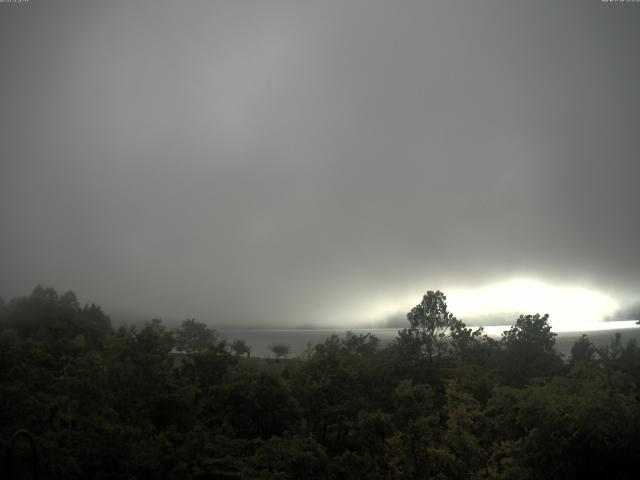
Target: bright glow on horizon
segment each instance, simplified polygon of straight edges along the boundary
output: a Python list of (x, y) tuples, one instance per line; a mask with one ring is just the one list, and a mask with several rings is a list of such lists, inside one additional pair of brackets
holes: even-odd
[[(611, 315), (619, 308), (618, 300), (602, 292), (584, 287), (552, 284), (527, 278), (517, 278), (474, 289), (441, 288), (446, 295), (449, 311), (462, 320), (494, 325), (508, 320), (514, 324), (519, 314), (549, 314), (550, 322), (555, 330), (580, 330), (584, 328), (597, 328), (592, 326)], [(374, 320), (383, 320), (407, 312), (421, 300), (422, 293), (405, 294), (392, 298), (379, 298), (377, 302), (370, 303), (365, 310), (360, 306), (354, 306), (349, 315), (344, 320), (358, 318), (363, 322)]]
[(618, 302), (611, 297), (600, 292), (581, 287), (558, 285), (553, 285), (530, 279), (514, 279), (477, 289), (453, 289), (446, 293), (449, 310), (460, 319), (496, 314), (506, 314), (515, 313), (522, 314), (549, 313), (550, 323), (555, 326), (578, 327), (585, 324), (601, 321), (618, 309)]
[[(576, 324), (561, 324), (556, 327), (555, 324), (551, 330), (555, 333), (574, 333), (578, 331), (584, 333), (602, 331), (616, 331), (640, 328), (636, 322), (632, 320), (626, 320), (622, 321), (609, 321), (605, 322), (601, 321), (591, 322), (580, 322)], [(486, 334), (493, 337), (500, 337), (502, 333), (510, 329), (513, 325), (490, 325), (492, 326), (483, 327)]]

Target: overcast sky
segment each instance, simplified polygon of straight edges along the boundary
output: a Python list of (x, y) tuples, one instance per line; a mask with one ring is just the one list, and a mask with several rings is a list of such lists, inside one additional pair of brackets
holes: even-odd
[(640, 3), (611, 4), (593, 0), (569, 1), (207, 1), (34, 1), (0, 6), (0, 297), (28, 294), (37, 283), (76, 291), (81, 300), (99, 302), (114, 318), (190, 318), (226, 325), (351, 325), (375, 316), (378, 306), (398, 298), (419, 298), (427, 290), (481, 286), (519, 276), (565, 285), (580, 285), (627, 298), (640, 291)]

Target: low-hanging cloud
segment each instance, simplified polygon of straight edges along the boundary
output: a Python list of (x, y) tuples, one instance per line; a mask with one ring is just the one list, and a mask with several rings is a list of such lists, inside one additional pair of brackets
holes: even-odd
[(121, 318), (160, 316), (171, 319), (193, 317), (224, 325), (350, 325), (403, 298), (439, 288), (468, 288), (520, 276), (591, 287), (626, 299), (640, 287), (638, 162), (637, 107), (640, 103), (638, 54), (640, 10), (633, 5), (610, 5), (597, 2), (442, 2), (435, 4), (372, 2), (55, 2), (34, 2), (0, 7), (1, 94), (0, 129), (0, 293), (6, 297), (27, 293), (37, 282), (75, 290), (83, 300), (96, 301)]

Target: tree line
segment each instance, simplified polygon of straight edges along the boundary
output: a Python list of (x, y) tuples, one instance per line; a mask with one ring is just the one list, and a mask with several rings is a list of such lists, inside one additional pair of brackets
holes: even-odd
[[(10, 437), (20, 428), (30, 431), (38, 448), (38, 470), (43, 478), (88, 479), (496, 479), (637, 478), (640, 461), (640, 351), (634, 339), (624, 343), (618, 333), (607, 347), (597, 349), (585, 335), (575, 342), (567, 359), (554, 350), (555, 336), (545, 315), (522, 315), (498, 340), (489, 338), (481, 329), (472, 330), (449, 312), (443, 292), (430, 292), (407, 314), (408, 326), (386, 347), (372, 334), (332, 335), (297, 358), (285, 358), (289, 352), (281, 352), (279, 362), (251, 357), (250, 347), (241, 341), (229, 342), (206, 325), (191, 318), (172, 330), (156, 318), (138, 326), (112, 327), (109, 317), (97, 305), (82, 305), (72, 292), (60, 294), (53, 289), (38, 287), (28, 296), (0, 303), (0, 449), (8, 451)], [(32, 467), (26, 441), (11, 452), (15, 479)], [(0, 464), (0, 478), (7, 478), (7, 462)]]

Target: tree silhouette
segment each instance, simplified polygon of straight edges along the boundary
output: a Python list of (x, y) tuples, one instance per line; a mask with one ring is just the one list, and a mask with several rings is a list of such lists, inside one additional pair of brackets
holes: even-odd
[(194, 319), (187, 319), (182, 322), (180, 327), (176, 329), (174, 337), (175, 341), (175, 346), (177, 350), (191, 353), (204, 350), (216, 343), (218, 339), (217, 332), (207, 327), (207, 325)]
[(247, 355), (247, 358), (250, 358), (251, 354), (251, 347), (247, 345), (245, 341), (241, 339), (237, 339), (232, 342), (230, 346), (231, 350), (238, 356)]
[(435, 357), (453, 353), (457, 347), (452, 340), (460, 336), (466, 330), (465, 324), (448, 312), (445, 295), (440, 291), (429, 291), (423, 297), (422, 301), (407, 314), (407, 318), (410, 323), (410, 327), (399, 331), (398, 343), (404, 351), (416, 360), (426, 360), (430, 365)]
[(277, 343), (270, 346), (269, 345), (269, 350), (276, 356), (276, 360), (279, 360), (281, 358), (285, 358), (289, 355), (290, 351), (290, 346), (286, 344), (282, 343)]
[(512, 385), (523, 386), (527, 381), (535, 376), (542, 376), (554, 374), (562, 367), (562, 361), (559, 355), (554, 351), (555, 339), (556, 334), (551, 331), (551, 327), (548, 322), (549, 315), (534, 314), (536, 315), (521, 315), (510, 329), (503, 333), (501, 341), (505, 354), (503, 366), (505, 371), (508, 383)]

